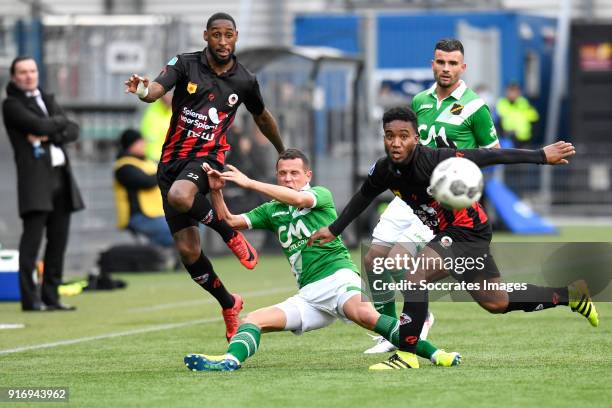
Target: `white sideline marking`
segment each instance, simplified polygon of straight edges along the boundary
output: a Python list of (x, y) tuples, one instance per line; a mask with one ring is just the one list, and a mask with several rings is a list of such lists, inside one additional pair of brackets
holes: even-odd
[(59, 346), (76, 344), (85, 342), (139, 334), (165, 330), (188, 326), (201, 323), (210, 323), (223, 320), (219, 317), (214, 318), (200, 319), (177, 323), (160, 325), (126, 331), (79, 338), (35, 345), (20, 347), (12, 349), (0, 350), (0, 355), (15, 353), (39, 349), (51, 348)]
[[(33, 350), (49, 348), (86, 342), (106, 339), (134, 335), (189, 326), (196, 324), (206, 324), (221, 321), (221, 317), (200, 319), (177, 323), (159, 325), (138, 329), (130, 330), (122, 332), (111, 333), (94, 336), (83, 337), (79, 338), (54, 342), (27, 346), (4, 350), (0, 350), (0, 355), (4, 355), (9, 354)], [(130, 309), (130, 311), (145, 311), (165, 309), (186, 305), (212, 303), (217, 302), (213, 298), (208, 300), (181, 302), (158, 305), (146, 308)], [(285, 292), (297, 289), (294, 287), (286, 287), (245, 293), (244, 297), (256, 297)]]
[(21, 323), (0, 323), (0, 330), (9, 329), (18, 329), (25, 328), (25, 325)]
[[(210, 304), (217, 303), (216, 299), (212, 298), (202, 299), (185, 301), (170, 303), (128, 309), (128, 312), (133, 313), (139, 313), (156, 311), (203, 304)], [(250, 292), (246, 292), (242, 294), (244, 298), (253, 297), (258, 297), (291, 291), (297, 292), (297, 287), (282, 287)]]

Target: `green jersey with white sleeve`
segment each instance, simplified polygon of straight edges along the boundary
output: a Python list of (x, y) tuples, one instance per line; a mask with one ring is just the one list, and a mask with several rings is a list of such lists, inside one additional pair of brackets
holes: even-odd
[(436, 95), (436, 84), (426, 90), (421, 92), (414, 97), (412, 103), (412, 109), (417, 116), (419, 138), (422, 144), (431, 147), (437, 147), (435, 139), (440, 138), (445, 141), (452, 140), (458, 149), (475, 148), (483, 147), (488, 148), (494, 146), (498, 141), (496, 131), (488, 107), (482, 99), (461, 80), (460, 85), (445, 99), (439, 101)]
[(334, 274), (338, 269), (348, 268), (358, 273), (357, 268), (351, 259), (348, 251), (340, 237), (323, 246), (314, 245), (310, 248), (306, 245), (310, 236), (321, 227), (327, 226), (337, 219), (337, 214), (331, 192), (323, 187), (306, 185), (302, 190), (313, 195), (315, 202), (312, 208), (297, 208), (275, 200), (269, 201), (242, 215), (250, 229), (266, 229), (275, 233), (290, 264), (297, 281), (299, 288)]

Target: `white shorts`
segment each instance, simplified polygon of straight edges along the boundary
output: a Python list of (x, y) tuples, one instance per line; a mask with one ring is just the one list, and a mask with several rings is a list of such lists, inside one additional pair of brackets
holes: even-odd
[(423, 248), (434, 236), (433, 231), (422, 222), (414, 213), (411, 207), (407, 204), (399, 197), (395, 197), (384, 211), (372, 234), (372, 244), (390, 247), (394, 246), (396, 242), (407, 248), (413, 256)]
[(349, 269), (339, 269), (334, 274), (315, 282), (309, 284), (300, 289), (297, 294), (274, 306), (282, 310), (286, 316), (286, 325), (284, 330), (291, 331), (296, 335), (328, 326), (337, 319), (349, 322), (343, 312), (343, 307), (347, 300), (356, 295), (361, 295), (361, 280), (358, 274)]

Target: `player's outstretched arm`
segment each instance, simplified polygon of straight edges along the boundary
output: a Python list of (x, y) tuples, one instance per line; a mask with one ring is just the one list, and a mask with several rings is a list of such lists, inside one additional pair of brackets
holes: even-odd
[(273, 144), (276, 149), (279, 154), (286, 149), (285, 148), (281, 138), (279, 129), (277, 124), (274, 118), (270, 112), (265, 108), (264, 111), (259, 115), (253, 115), (254, 120), (260, 130), (269, 141)]
[(389, 167), (384, 158), (377, 161), (375, 165), (370, 169), (368, 176), (359, 189), (353, 196), (343, 210), (339, 217), (331, 224), (327, 227), (321, 229), (311, 236), (308, 242), (309, 247), (316, 241), (321, 245), (330, 242), (342, 233), (347, 226), (355, 219), (371, 204), (374, 199), (389, 187), (389, 179), (388, 175)]
[(221, 173), (212, 169), (206, 162), (201, 166), (207, 174), (211, 191), (211, 201), (219, 219), (226, 221), (230, 227), (237, 230), (246, 229), (248, 228), (246, 220), (241, 216), (232, 214), (227, 207), (223, 197), (222, 190), (226, 182), (221, 177)]
[(248, 225), (245, 219), (240, 215), (236, 215), (231, 213), (227, 207), (221, 190), (211, 190), (211, 198), (213, 206), (220, 220), (225, 220), (230, 227), (235, 230), (240, 230), (247, 229)]
[(571, 143), (560, 141), (538, 150), (516, 149), (470, 149), (458, 150), (456, 154), (446, 151), (440, 154), (440, 160), (457, 155), (471, 160), (481, 167), (500, 164), (518, 164), (522, 163), (545, 164), (556, 165), (569, 163), (567, 158), (575, 154), (575, 148)]
[(315, 204), (315, 199), (312, 193), (301, 191), (296, 191), (287, 187), (266, 183), (251, 179), (241, 172), (235, 167), (231, 165), (226, 165), (229, 170), (220, 174), (224, 181), (230, 181), (244, 188), (254, 190), (283, 203), (299, 208), (312, 208)]
[(124, 83), (126, 87), (125, 90), (126, 93), (134, 93), (143, 101), (149, 103), (154, 102), (166, 93), (162, 85), (154, 81), (151, 82), (147, 77), (141, 77), (136, 74), (132, 74), (132, 76)]
[(318, 242), (319, 246), (330, 242), (343, 232), (346, 227), (366, 209), (378, 194), (370, 196), (365, 195), (362, 191), (363, 186), (351, 199), (338, 218), (331, 224), (327, 227), (321, 228), (310, 237), (307, 245), (312, 246), (314, 242)]

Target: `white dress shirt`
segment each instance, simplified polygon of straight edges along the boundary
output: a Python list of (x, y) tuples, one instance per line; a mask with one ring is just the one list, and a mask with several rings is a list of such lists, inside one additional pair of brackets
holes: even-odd
[[(50, 144), (51, 162), (53, 167), (63, 166), (66, 162), (66, 158), (64, 152), (58, 147), (52, 143)], [(40, 91), (37, 89), (33, 91), (26, 92), (26, 97), (34, 97), (38, 105), (45, 114), (45, 115), (49, 116), (48, 111), (44, 102), (41, 95)]]

